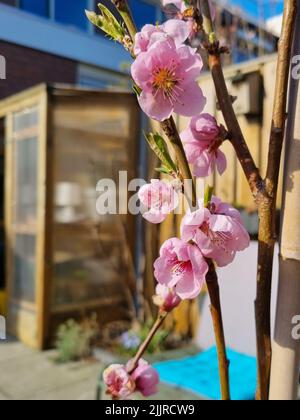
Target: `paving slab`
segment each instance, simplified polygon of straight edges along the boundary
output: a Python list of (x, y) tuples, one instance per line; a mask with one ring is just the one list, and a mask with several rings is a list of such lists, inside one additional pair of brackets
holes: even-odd
[(5, 395), (0, 392), (0, 401), (5, 401), (10, 399)]
[[(57, 364), (53, 361), (55, 353), (53, 351), (47, 352), (38, 352), (29, 348), (18, 342), (8, 342), (0, 345), (0, 400), (82, 400), (95, 400), (96, 396), (96, 389), (100, 373), (107, 364), (115, 361), (115, 356), (105, 352), (98, 352), (98, 357), (101, 359), (97, 361), (84, 361), (76, 363), (61, 364)], [(198, 399), (192, 394), (176, 389), (161, 384), (159, 393), (156, 398), (157, 400)]]

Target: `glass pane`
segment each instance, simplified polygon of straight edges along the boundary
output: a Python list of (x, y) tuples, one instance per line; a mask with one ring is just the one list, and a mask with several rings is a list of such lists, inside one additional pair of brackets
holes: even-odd
[(15, 221), (18, 226), (23, 225), (34, 226), (36, 222), (37, 202), (37, 190), (36, 186), (37, 180), (37, 138), (30, 138), (25, 140), (17, 141), (15, 146), (16, 148), (16, 177), (17, 197), (16, 204)]
[(24, 300), (28, 302), (35, 302), (35, 263), (36, 241), (36, 237), (29, 235), (16, 235), (15, 241), (14, 258), (14, 274), (15, 280), (14, 289), (14, 297), (19, 300)]
[(5, 286), (5, 259), (4, 255), (5, 249), (4, 220), (4, 164), (5, 166), (4, 157), (4, 119), (0, 119), (0, 290)]
[[(130, 131), (131, 121), (131, 102), (122, 104), (122, 98), (118, 104), (105, 101), (101, 107), (96, 102), (86, 103), (81, 101), (73, 105), (69, 103), (57, 108), (54, 115), (55, 121), (55, 157), (54, 161), (55, 185), (54, 209), (55, 221), (53, 232), (54, 255), (53, 310), (59, 312), (62, 306), (72, 304), (78, 305), (108, 299), (116, 299), (123, 302), (123, 308), (128, 308), (128, 275), (129, 270), (125, 256), (132, 233), (132, 225), (126, 216), (98, 216), (96, 212), (96, 203), (97, 199), (96, 186), (98, 181), (105, 178), (114, 179), (118, 182), (119, 170), (128, 170), (129, 162), (133, 161), (135, 151), (134, 144), (135, 134)], [(124, 232), (124, 224), (128, 228), (128, 232)]]
[(68, 24), (66, 25), (77, 27), (81, 29), (87, 29), (88, 21), (85, 16), (85, 9), (87, 9), (87, 0), (55, 0), (55, 20), (61, 23)]
[(34, 14), (41, 16), (48, 17), (49, 15), (49, 0), (21, 0), (20, 3), (20, 8)]
[(141, 0), (129, 0), (129, 2), (132, 12), (135, 21), (138, 28), (139, 29), (140, 29), (145, 25), (150, 23), (152, 24), (156, 24), (157, 18), (157, 6)]
[(14, 197), (13, 218), (14, 222), (13, 226), (15, 235), (13, 242), (14, 260), (14, 297), (19, 300), (23, 300), (34, 303), (35, 299), (36, 250), (37, 214), (37, 193), (38, 171), (37, 163), (38, 161), (38, 112), (37, 108), (31, 108), (14, 114), (13, 119), (14, 161)]

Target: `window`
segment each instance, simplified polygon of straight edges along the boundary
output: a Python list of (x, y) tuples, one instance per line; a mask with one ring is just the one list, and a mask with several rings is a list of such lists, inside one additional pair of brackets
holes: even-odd
[(129, 0), (129, 2), (133, 15), (135, 22), (137, 25), (138, 29), (141, 29), (144, 25), (149, 23), (154, 24), (157, 22), (157, 7), (153, 4), (146, 2), (142, 0)]
[(55, 0), (55, 20), (66, 25), (75, 27), (86, 30), (87, 29), (88, 21), (85, 15), (85, 11), (88, 7), (87, 0)]
[(50, 6), (49, 8), (50, 3), (49, 0), (20, 0), (20, 8), (33, 14), (35, 14), (41, 16), (47, 17), (49, 16)]

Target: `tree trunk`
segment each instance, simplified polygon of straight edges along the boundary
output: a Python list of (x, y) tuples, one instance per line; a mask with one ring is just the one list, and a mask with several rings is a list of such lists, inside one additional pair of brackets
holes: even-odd
[[(299, 216), (300, 200), (300, 92), (298, 71), (291, 80), (288, 119), (286, 153), (284, 190), (283, 197), (280, 257), (280, 273), (275, 332), (271, 377), (270, 400), (297, 400), (299, 377), (300, 355), (300, 341), (296, 333), (300, 331), (293, 323), (299, 322), (300, 310), (300, 224)], [(300, 0), (298, 0), (298, 11), (293, 52), (293, 57), (300, 55)]]

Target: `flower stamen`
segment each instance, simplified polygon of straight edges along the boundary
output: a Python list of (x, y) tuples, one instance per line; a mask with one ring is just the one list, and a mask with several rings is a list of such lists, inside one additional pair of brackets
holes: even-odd
[(172, 272), (176, 275), (180, 275), (186, 272), (190, 269), (191, 265), (190, 261), (184, 261), (180, 262), (178, 261), (176, 265), (173, 267)]
[(180, 80), (175, 73), (176, 66), (174, 64), (173, 67), (164, 67), (155, 69), (153, 73), (153, 80), (152, 82), (155, 93), (154, 94), (155, 98), (159, 92), (162, 92), (164, 99), (168, 99), (170, 102), (172, 104), (179, 101), (179, 97), (183, 90), (178, 84)]

